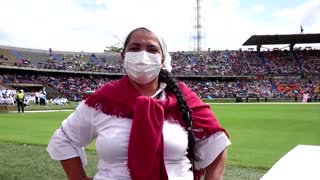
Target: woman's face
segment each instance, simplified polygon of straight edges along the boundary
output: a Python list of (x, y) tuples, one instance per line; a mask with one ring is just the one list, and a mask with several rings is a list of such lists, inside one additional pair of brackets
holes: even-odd
[[(141, 29), (134, 31), (131, 35), (130, 39), (127, 46), (125, 50), (125, 53), (128, 52), (134, 52), (145, 51), (149, 53), (156, 54), (158, 54), (162, 56), (160, 44), (156, 36), (156, 35), (151, 32)], [(124, 59), (125, 54), (123, 54), (122, 57), (123, 61)]]

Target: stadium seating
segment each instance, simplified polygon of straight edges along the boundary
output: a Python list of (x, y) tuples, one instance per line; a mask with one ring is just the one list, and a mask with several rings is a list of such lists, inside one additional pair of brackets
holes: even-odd
[(14, 64), (19, 62), (19, 61), (16, 56), (13, 55), (10, 50), (6, 49), (4, 49), (0, 48), (0, 64), (5, 65), (16, 65)]
[[(319, 86), (320, 58), (320, 50), (301, 50), (293, 52), (276, 50), (274, 51), (262, 51), (260, 54), (255, 51), (246, 51), (238, 50), (236, 51), (226, 50), (224, 51), (182, 52), (171, 52), (173, 69), (171, 73), (184, 81), (196, 92), (203, 98), (213, 99), (218, 98), (253, 97), (284, 97), (288, 98), (299, 97), (306, 91), (318, 94), (318, 91), (314, 92)], [(44, 50), (40, 50), (6, 47), (8, 48), (0, 48), (0, 65), (17, 66), (21, 68), (32, 68), (36, 71), (23, 72), (22, 74), (15, 74), (11, 72), (0, 74), (0, 81), (7, 83), (41, 84), (48, 85), (65, 95), (72, 100), (80, 100), (83, 96), (83, 92), (93, 91), (113, 79), (119, 78), (119, 76), (101, 76), (104, 75), (114, 75), (125, 74), (120, 61), (120, 54), (111, 52), (101, 53), (96, 53), (54, 52), (50, 53)], [(63, 70), (70, 72), (86, 71), (86, 74), (56, 74), (45, 75), (45, 73), (36, 73), (37, 68), (49, 69), (53, 72)], [(311, 76), (312, 81), (299, 77), (306, 74)], [(289, 78), (273, 79), (274, 75), (286, 77), (293, 77), (293, 79)], [(92, 75), (90, 72), (99, 72), (103, 74)], [(248, 76), (255, 77), (252, 79), (245, 78)], [(188, 77), (195, 77), (189, 80)], [(230, 78), (232, 79), (224, 79), (224, 77)], [(8, 67), (1, 67), (5, 69)]]

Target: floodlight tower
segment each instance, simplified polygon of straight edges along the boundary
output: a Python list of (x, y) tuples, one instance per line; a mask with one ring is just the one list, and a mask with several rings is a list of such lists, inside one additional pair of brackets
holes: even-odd
[(202, 25), (201, 8), (201, 1), (203, 0), (195, 0), (196, 5), (195, 6), (195, 17), (194, 34), (193, 38), (194, 42), (194, 51), (200, 51), (202, 50), (201, 43), (202, 39), (204, 38), (202, 34), (202, 30), (203, 26)]

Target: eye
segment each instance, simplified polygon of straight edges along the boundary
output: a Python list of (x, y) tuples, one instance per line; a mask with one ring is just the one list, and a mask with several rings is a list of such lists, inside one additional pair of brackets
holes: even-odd
[(136, 52), (140, 51), (140, 48), (139, 47), (131, 47), (126, 50), (132, 52)]
[(154, 54), (160, 54), (160, 51), (156, 48), (150, 48), (150, 50), (149, 48), (147, 52)]

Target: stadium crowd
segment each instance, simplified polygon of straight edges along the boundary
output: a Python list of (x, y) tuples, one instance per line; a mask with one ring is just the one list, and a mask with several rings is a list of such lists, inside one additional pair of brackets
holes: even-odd
[[(243, 97), (271, 97), (275, 98), (280, 97), (291, 98), (298, 97), (302, 97), (303, 93), (307, 91), (313, 94), (318, 94), (320, 81), (292, 80), (293, 81), (274, 80), (273, 83), (278, 88), (275, 88), (269, 80), (230, 80), (226, 81), (216, 80), (188, 80), (180, 79), (189, 85), (200, 97), (209, 99), (222, 98), (234, 98), (238, 96)], [(89, 76), (69, 75), (52, 75), (48, 76), (44, 75), (40, 75), (29, 73), (24, 74), (4, 74), (0, 75), (1, 83), (32, 84), (42, 84), (50, 86), (59, 92), (66, 95), (67, 98), (71, 100), (81, 100), (85, 94), (84, 92), (91, 92), (103, 86), (105, 83), (114, 80), (106, 77), (90, 75)]]
[[(176, 75), (181, 75), (190, 76), (194, 75), (203, 76), (228, 76), (251, 75), (265, 75), (270, 74), (275, 75), (279, 74), (284, 75), (301, 74), (302, 72), (309, 73), (320, 73), (320, 50), (297, 50), (292, 53), (287, 50), (262, 51), (259, 53), (256, 51), (241, 51), (243, 50), (233, 51), (226, 50), (224, 51), (203, 51), (199, 53), (181, 52), (171, 52), (173, 69), (172, 73)], [(19, 60), (15, 57), (11, 55), (8, 55), (9, 52), (0, 49), (0, 65), (10, 65), (10, 61), (15, 66), (50, 69), (57, 70), (80, 71), (90, 71), (112, 73), (124, 73), (120, 59), (120, 53), (117, 54), (108, 59), (101, 55), (97, 55), (93, 54), (87, 55), (82, 54), (77, 56), (76, 52), (73, 56), (67, 55), (53, 56), (53, 54), (30, 55)]]
[(301, 62), (301, 64), (303, 71), (310, 73), (320, 73), (320, 50), (305, 50), (301, 51), (298, 51), (294, 53)]
[[(319, 78), (315, 80), (311, 81), (305, 79), (295, 80), (238, 80), (234, 78), (231, 80), (224, 80), (220, 79), (216, 80), (201, 79), (195, 80), (184, 80), (183, 77), (196, 76), (214, 76), (221, 77), (228, 76), (232, 77), (246, 75), (254, 76), (261, 75), (301, 75), (302, 71), (306, 73), (313, 73), (318, 74), (320, 71), (320, 50), (301, 50), (291, 53), (287, 50), (263, 51), (259, 53), (255, 51), (232, 51), (227, 50), (223, 51), (207, 51), (199, 53), (181, 52), (171, 52), (173, 70), (172, 73), (181, 77), (194, 91), (198, 93), (200, 97), (212, 99), (217, 98), (233, 98), (238, 96), (245, 97), (284, 97), (289, 98), (302, 97), (304, 92), (308, 92), (315, 95), (319, 94)], [(30, 72), (29, 73), (17, 74), (4, 73), (0, 74), (0, 82), (5, 83), (40, 84), (48, 85), (61, 93), (65, 94), (68, 99), (75, 100), (82, 100), (84, 92), (94, 91), (107, 82), (113, 80), (104, 76), (92, 75), (63, 74), (59, 75), (42, 75)], [(107, 60), (104, 56), (100, 55), (90, 54), (88, 58), (84, 53), (71, 55), (60, 55), (60, 60), (51, 52), (48, 54), (41, 54), (47, 58), (45, 61), (33, 60), (29, 58), (20, 59), (20, 62), (13, 61), (15, 66), (25, 67), (42, 68), (56, 70), (83, 71), (94, 71), (112, 73), (124, 73), (122, 66), (115, 55), (112, 60)], [(8, 55), (8, 51), (0, 50), (0, 65), (7, 65), (14, 56)]]

